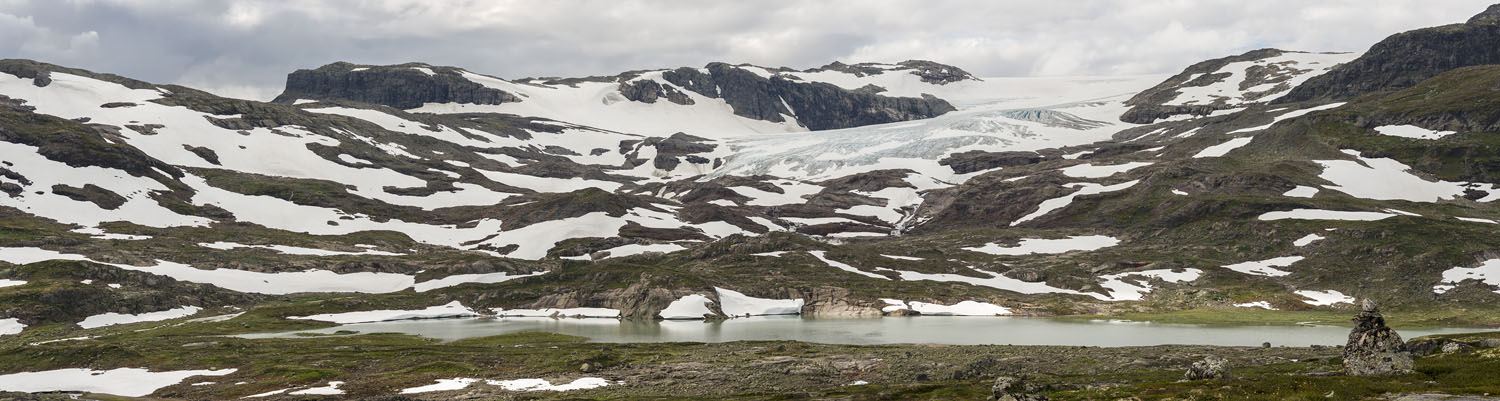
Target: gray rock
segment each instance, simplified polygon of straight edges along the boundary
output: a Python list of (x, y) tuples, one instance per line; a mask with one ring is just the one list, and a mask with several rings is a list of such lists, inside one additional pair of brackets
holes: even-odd
[(1366, 299), (1363, 303), (1363, 310), (1354, 319), (1355, 326), (1349, 336), (1343, 353), (1345, 373), (1350, 375), (1363, 376), (1380, 375), (1407, 372), (1411, 371), (1413, 364), (1411, 353), (1406, 350), (1403, 342), (1398, 333), (1386, 326), (1383, 318), (1374, 302)]
[(1221, 357), (1213, 356), (1208, 356), (1204, 360), (1193, 363), (1188, 369), (1185, 375), (1185, 379), (1190, 380), (1219, 379), (1226, 379), (1230, 378), (1231, 372), (1229, 361)]
[(1044, 401), (1048, 399), (1045, 395), (1037, 394), (1043, 389), (1039, 386), (1030, 382), (1026, 376), (1000, 376), (996, 378), (992, 387), (992, 396), (988, 399), (998, 401)]
[[(497, 89), (489, 88), (464, 78), (456, 69), (416, 63), (388, 66), (357, 66), (350, 63), (340, 62), (327, 65), (314, 70), (298, 70), (288, 75), (285, 91), (272, 102), (291, 104), (297, 99), (330, 100), (337, 99), (350, 100), (383, 105), (404, 109), (419, 107), (426, 103), (451, 103), (496, 104), (521, 101), (514, 95)], [(428, 74), (415, 68), (426, 68), (436, 73)]]
[(1472, 348), (1472, 347), (1466, 344), (1455, 342), (1450, 342), (1443, 345), (1440, 352), (1445, 353), (1466, 352)]

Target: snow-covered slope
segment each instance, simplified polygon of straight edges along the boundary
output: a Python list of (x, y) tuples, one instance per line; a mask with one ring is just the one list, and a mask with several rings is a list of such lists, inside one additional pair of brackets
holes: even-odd
[(1287, 94), (1291, 89), (1312, 78), (1328, 72), (1336, 66), (1359, 57), (1357, 53), (1319, 53), (1283, 51), (1274, 49), (1262, 49), (1235, 56), (1200, 62), (1131, 98), (1127, 103), (1134, 108), (1123, 117), (1127, 122), (1148, 123), (1160, 120), (1184, 119), (1241, 110), (1250, 105), (1269, 103)]

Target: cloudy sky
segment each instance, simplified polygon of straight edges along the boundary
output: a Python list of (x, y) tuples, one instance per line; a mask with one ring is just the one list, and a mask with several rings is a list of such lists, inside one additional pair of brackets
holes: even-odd
[(0, 0), (0, 57), (34, 59), (157, 82), (188, 85), (231, 96), (269, 100), (279, 91), (286, 73), (339, 60), (378, 65), (414, 61), (457, 66), (502, 77), (610, 75), (623, 70), (702, 65), (712, 61), (809, 68), (835, 60), (850, 62), (926, 59), (957, 65), (981, 76), (1173, 73), (1193, 62), (1263, 47), (1321, 51), (1362, 51), (1388, 34), (1420, 27), (1460, 22), (1484, 9), (1489, 0), (1255, 0), (1119, 0), (895, 1), (861, 0), (820, 1), (444, 0)]

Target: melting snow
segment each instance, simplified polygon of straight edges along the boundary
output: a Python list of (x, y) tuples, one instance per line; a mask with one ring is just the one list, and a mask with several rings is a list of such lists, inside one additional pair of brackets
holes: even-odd
[(1338, 291), (1333, 290), (1317, 291), (1300, 290), (1293, 293), (1309, 299), (1302, 302), (1316, 306), (1325, 306), (1340, 303), (1348, 303), (1352, 304), (1356, 299), (1345, 295)]
[(500, 316), (515, 317), (557, 317), (561, 318), (574, 317), (597, 318), (618, 318), (621, 314), (620, 310), (605, 308), (578, 307), (576, 308), (555, 308), (533, 309), (514, 309), (492, 308), (491, 311)]
[(192, 376), (222, 376), (234, 373), (237, 369), (167, 371), (153, 372), (139, 368), (121, 368), (104, 371), (97, 371), (90, 369), (73, 368), (46, 371), (15, 373), (0, 376), (0, 391), (37, 392), (60, 391), (104, 393), (128, 397), (142, 397), (150, 394), (161, 388), (177, 384)]
[(826, 258), (825, 251), (809, 251), (808, 253), (832, 267), (849, 272), (876, 279), (889, 280), (888, 277), (860, 270), (847, 264)]
[(16, 318), (6, 318), (4, 319), (0, 319), (0, 335), (8, 335), (19, 334), (25, 329), (26, 325), (22, 323)]
[(1305, 246), (1326, 238), (1322, 236), (1317, 234), (1309, 234), (1305, 236), (1298, 239), (1293, 242), (1293, 245), (1299, 247)]
[(1316, 187), (1304, 186), (1298, 186), (1282, 194), (1283, 196), (1304, 198), (1311, 198), (1320, 190)]
[(1375, 131), (1382, 135), (1392, 136), (1415, 139), (1435, 140), (1456, 133), (1453, 131), (1437, 131), (1411, 125), (1387, 125), (1373, 128)]
[(995, 243), (990, 243), (980, 247), (970, 247), (962, 249), (995, 255), (1059, 254), (1074, 251), (1089, 251), (1117, 245), (1120, 241), (1112, 237), (1099, 235), (1092, 236), (1074, 236), (1062, 239), (1035, 239), (1031, 238), (1021, 239), (1018, 245), (1011, 247), (1003, 247)]
[(527, 274), (514, 274), (507, 272), (499, 272), (489, 273), (452, 275), (437, 279), (415, 283), (413, 287), (416, 292), (426, 292), (434, 289), (445, 288), (470, 283), (480, 283), (485, 284), (498, 283), (525, 277), (535, 276), (545, 274), (546, 270)]
[(77, 324), (83, 328), (88, 329), (114, 325), (167, 320), (190, 316), (199, 312), (201, 308), (194, 306), (186, 306), (162, 311), (134, 314), (108, 313), (90, 316)]
[(704, 295), (696, 294), (691, 294), (674, 301), (666, 308), (659, 312), (658, 316), (664, 319), (702, 319), (707, 315), (712, 315), (713, 311), (707, 305), (714, 302)]
[(1258, 308), (1270, 310), (1278, 310), (1278, 309), (1270, 305), (1270, 303), (1266, 301), (1254, 301), (1256, 302), (1239, 303), (1232, 305), (1236, 307), (1247, 308)]
[(459, 301), (453, 301), (445, 305), (435, 306), (420, 310), (380, 310), (322, 314), (307, 316), (292, 316), (287, 319), (312, 320), (344, 324), (387, 321), (463, 317), (477, 316), (478, 314), (466, 307)]
[(1077, 178), (1103, 178), (1130, 171), (1136, 168), (1152, 165), (1148, 162), (1129, 162), (1124, 164), (1098, 166), (1086, 163), (1068, 167), (1060, 170), (1064, 175)]
[(337, 388), (345, 382), (340, 381), (329, 381), (325, 387), (316, 387), (290, 392), (291, 395), (340, 395), (345, 394), (343, 390)]
[(668, 253), (688, 249), (681, 245), (666, 243), (668, 244), (629, 244), (603, 250), (608, 252), (610, 258), (630, 256), (642, 254), (648, 252), (653, 252)]
[(479, 379), (469, 378), (453, 378), (451, 379), (439, 379), (433, 384), (417, 387), (407, 388), (400, 391), (401, 394), (412, 394), (430, 392), (459, 390), (463, 389), (474, 383), (479, 381)]
[(1129, 272), (1100, 276), (1105, 281), (1099, 285), (1109, 290), (1109, 300), (1118, 301), (1131, 301), (1143, 299), (1143, 294), (1150, 292), (1152, 288), (1148, 284), (1150, 279), (1159, 279), (1163, 281), (1176, 283), (1196, 281), (1201, 275), (1202, 270), (1189, 268), (1179, 272), (1163, 269)]
[[(1417, 202), (1433, 202), (1461, 197), (1470, 186), (1481, 185), (1480, 189), (1497, 192), (1494, 184), (1473, 184), (1460, 182), (1428, 181), (1410, 173), (1409, 167), (1395, 160), (1387, 158), (1369, 158), (1361, 157), (1358, 151), (1344, 150), (1358, 160), (1320, 160), (1315, 162), (1324, 166), (1324, 170), (1318, 177), (1334, 183), (1324, 187), (1335, 190), (1360, 198), (1382, 200), (1405, 200)], [(1479, 201), (1483, 202), (1500, 199), (1500, 194), (1493, 194)]]
[(400, 256), (404, 254), (373, 250), (366, 250), (358, 252), (337, 251), (282, 245), (250, 245), (222, 241), (211, 243), (199, 243), (198, 246), (222, 250), (228, 250), (240, 248), (257, 248), (273, 250), (279, 253), (294, 255), (325, 256), (360, 255)]
[(1093, 183), (1072, 183), (1063, 185), (1067, 187), (1079, 188), (1081, 189), (1071, 194), (1056, 198), (1048, 199), (1041, 202), (1038, 206), (1038, 210), (1030, 214), (1024, 216), (1011, 223), (1010, 226), (1016, 226), (1022, 223), (1042, 216), (1052, 211), (1063, 208), (1070, 204), (1078, 196), (1092, 195), (1122, 190), (1131, 187), (1140, 181), (1138, 179), (1126, 182), (1107, 186)]
[(1316, 209), (1299, 209), (1287, 211), (1268, 212), (1258, 217), (1259, 220), (1268, 221), (1287, 219), (1326, 220), (1365, 221), (1374, 221), (1396, 216), (1396, 214), (1375, 212), (1357, 211), (1340, 211)]
[(1500, 224), (1500, 223), (1494, 220), (1481, 218), (1459, 217), (1454, 217), (1457, 219), (1462, 221), (1471, 222), (1481, 223), (1496, 224)]
[(715, 287), (722, 311), (725, 315), (733, 317), (742, 316), (777, 315), (785, 315), (800, 314), (805, 301), (801, 298), (795, 299), (771, 299), (751, 297), (736, 291)]
[(895, 299), (880, 299), (889, 305), (882, 308), (885, 313), (903, 309), (915, 311), (923, 315), (942, 316), (988, 316), (1009, 315), (1014, 313), (1007, 308), (985, 302), (969, 301), (962, 301), (952, 305), (947, 305), (915, 301), (907, 302)]
[[(1434, 287), (1434, 292), (1440, 294), (1445, 292), (1462, 282), (1468, 280), (1476, 280), (1486, 285), (1495, 286), (1500, 286), (1500, 259), (1491, 259), (1483, 262), (1478, 266), (1473, 268), (1457, 267), (1442, 272), (1442, 284)], [(1494, 292), (1500, 293), (1500, 289)]]
[(1193, 158), (1221, 157), (1233, 150), (1244, 146), (1250, 143), (1254, 137), (1243, 137), (1231, 139), (1223, 143), (1207, 147), (1193, 156)]
[(586, 377), (580, 378), (566, 384), (555, 385), (544, 379), (487, 380), (486, 383), (490, 385), (497, 386), (510, 391), (565, 391), (598, 388), (607, 386), (610, 382), (601, 378)]
[(1231, 270), (1247, 274), (1275, 277), (1290, 275), (1292, 273), (1274, 268), (1277, 267), (1287, 267), (1305, 258), (1301, 256), (1287, 256), (1258, 261), (1251, 261), (1222, 266)]

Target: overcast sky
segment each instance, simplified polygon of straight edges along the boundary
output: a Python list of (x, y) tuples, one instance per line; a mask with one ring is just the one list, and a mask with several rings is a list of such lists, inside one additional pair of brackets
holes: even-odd
[(1082, 75), (1173, 73), (1194, 62), (1263, 47), (1316, 51), (1361, 51), (1389, 34), (1420, 27), (1461, 22), (1484, 9), (1489, 0), (1357, 0), (1335, 1), (1275, 0), (1209, 0), (869, 1), (723, 1), (287, 0), (0, 0), (0, 57), (34, 59), (157, 82), (183, 84), (230, 96), (267, 100), (279, 93), (286, 73), (338, 61), (383, 65), (413, 61), (455, 66), (502, 77), (610, 75), (624, 70), (703, 65), (713, 61), (810, 68), (835, 60), (849, 62), (927, 59), (959, 66), (981, 76)]

